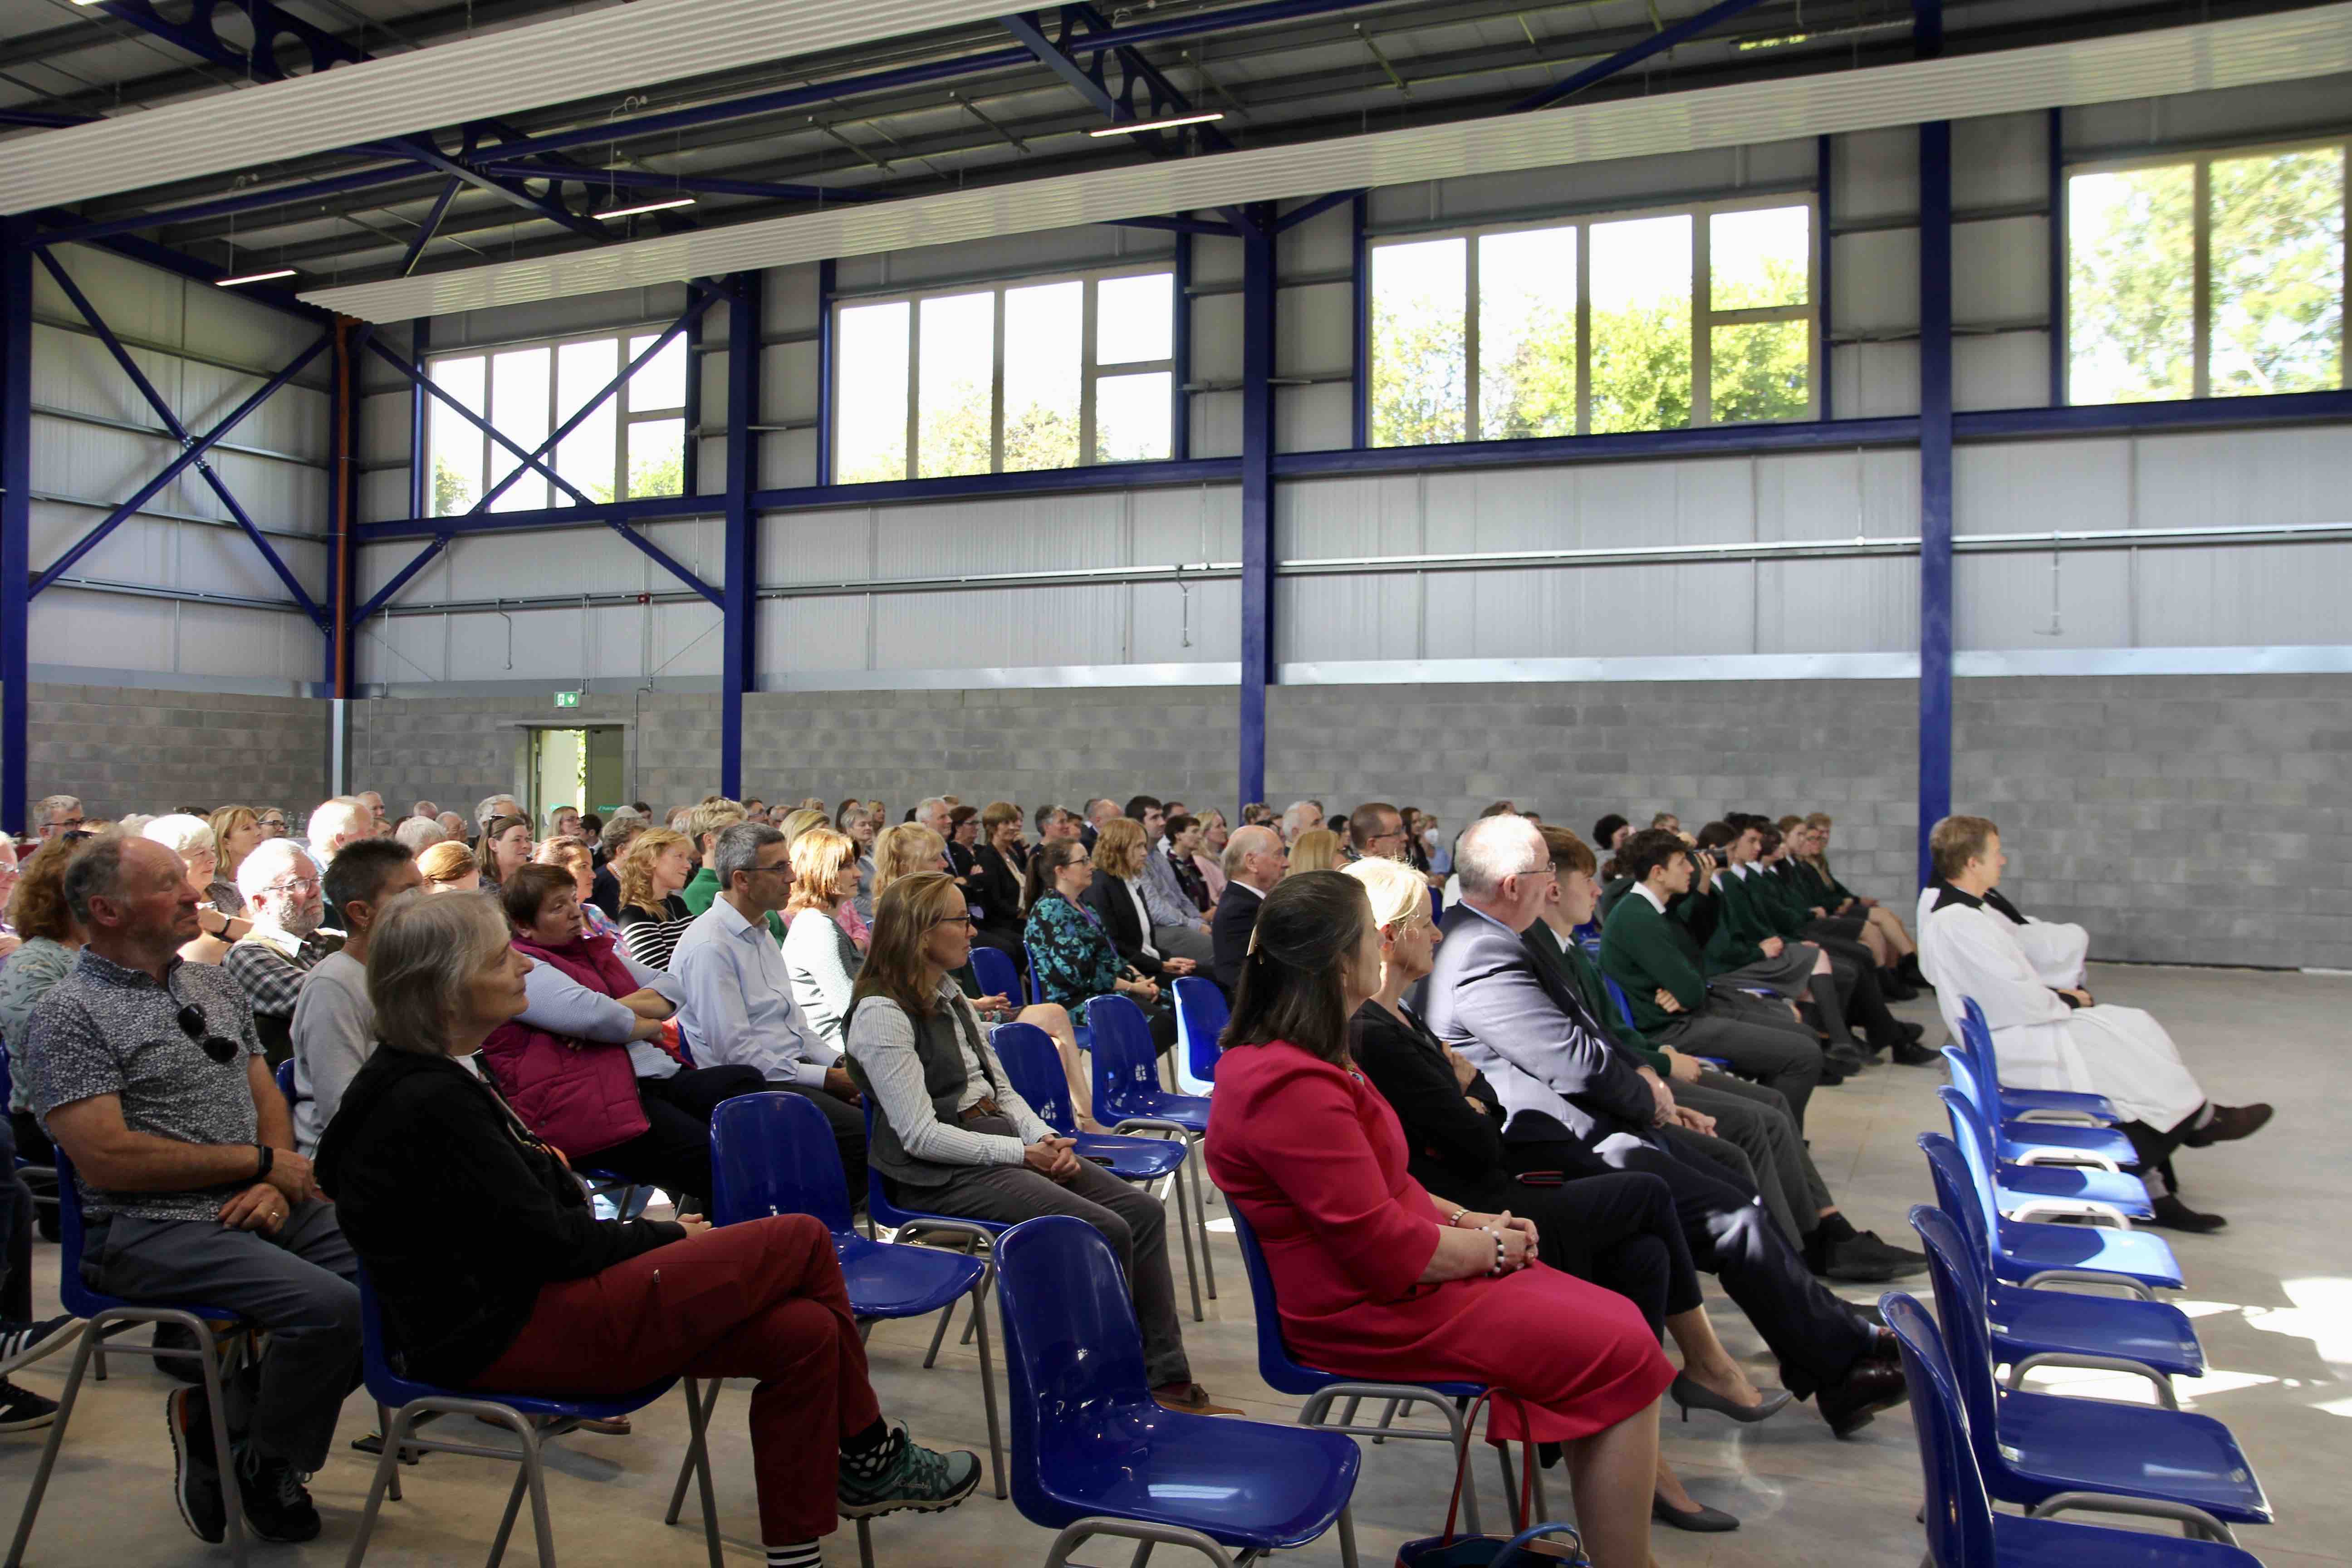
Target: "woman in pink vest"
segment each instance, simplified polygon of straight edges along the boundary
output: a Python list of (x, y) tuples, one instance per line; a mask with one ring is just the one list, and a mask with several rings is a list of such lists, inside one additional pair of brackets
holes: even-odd
[(574, 1170), (606, 1170), (669, 1193), (679, 1212), (701, 1212), (710, 1194), (709, 1126), (711, 1112), (723, 1100), (765, 1088), (759, 1069), (744, 1067), (697, 1068), (687, 1058), (673, 1025), (675, 977), (632, 962), (610, 937), (588, 932), (574, 877), (561, 867), (533, 864), (514, 870), (499, 890), (517, 950), (535, 962), (526, 983), (528, 1007), (488, 1037), (481, 1054), (502, 1093), (536, 1135), (563, 1153)]

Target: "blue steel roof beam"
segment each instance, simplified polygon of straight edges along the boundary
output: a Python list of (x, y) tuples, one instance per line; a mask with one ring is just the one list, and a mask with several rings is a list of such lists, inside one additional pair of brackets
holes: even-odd
[(401, 149), (415, 160), (544, 219), (601, 242), (617, 237), (605, 225), (565, 208), (557, 198), (537, 196), (521, 188), (520, 183), (492, 177), (441, 152), (428, 135), (420, 135), (388, 144)]
[(1699, 35), (1761, 4), (1764, 0), (1720, 0), (1719, 4), (1682, 21), (1662, 28), (1646, 38), (1511, 106), (1515, 112), (1549, 108), (1596, 83)]
[[(371, 57), (266, 0), (217, 0), (194, 6), (188, 22), (179, 23), (163, 16), (149, 0), (97, 0), (92, 7), (165, 40), (204, 60), (235, 69), (264, 82), (283, 79), (286, 74), (277, 60), (274, 41), (280, 35), (291, 37), (310, 52), (311, 72), (323, 71), (335, 65), (359, 63)], [(255, 37), (250, 52), (221, 39), (210, 18), (221, 3), (245, 13)]]
[(414, 163), (404, 166), (381, 166), (324, 180), (232, 195), (208, 202), (89, 223), (76, 223), (71, 215), (59, 213), (41, 214), (41, 220), (65, 226), (42, 234), (36, 243), (46, 245), (89, 242), (115, 236), (279, 206), (294, 205), (332, 195), (417, 177)]
[(814, 202), (863, 202), (887, 198), (886, 193), (851, 188), (838, 188), (783, 183), (745, 181), (691, 174), (669, 174), (648, 171), (555, 168), (500, 158), (484, 161), (475, 165), (487, 174), (525, 179), (568, 180), (590, 185), (604, 184), (619, 189), (673, 190), (682, 195), (710, 195)]
[(414, 272), (426, 247), (435, 237), (449, 207), (464, 183), (453, 177), (446, 182), (405, 252), (399, 271), (400, 276), (406, 277)]

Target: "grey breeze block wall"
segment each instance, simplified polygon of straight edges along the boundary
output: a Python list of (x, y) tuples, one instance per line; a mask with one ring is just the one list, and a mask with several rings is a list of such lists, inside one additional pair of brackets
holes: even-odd
[(51, 794), (75, 794), (91, 816), (112, 818), (133, 812), (161, 814), (179, 805), (271, 804), (303, 814), (323, 797), (328, 784), (328, 705), (295, 697), (34, 683), (28, 687), (27, 806)]

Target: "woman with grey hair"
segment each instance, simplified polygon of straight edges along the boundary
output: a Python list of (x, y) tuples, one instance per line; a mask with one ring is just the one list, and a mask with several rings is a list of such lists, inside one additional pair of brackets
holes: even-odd
[(381, 1300), (390, 1351), (410, 1375), (445, 1386), (607, 1399), (671, 1376), (757, 1378), (749, 1409), (761, 1536), (770, 1564), (816, 1565), (818, 1540), (845, 1517), (953, 1508), (972, 1492), (981, 1474), (976, 1455), (929, 1451), (881, 1415), (829, 1233), (811, 1215), (776, 1215), (716, 1229), (694, 1214), (670, 1220), (597, 1220), (563, 1158), (529, 1131), (491, 1083), (459, 1064), (525, 1009), (531, 960), (516, 952), (497, 906), (479, 895), (393, 899), (372, 930), (367, 972), (383, 1045), (352, 1080), (320, 1144), (316, 1168)]
[(185, 879), (198, 898), (199, 935), (180, 949), (181, 959), (189, 962), (216, 964), (223, 961), (230, 945), (251, 930), (251, 921), (213, 907), (209, 891), (217, 868), (217, 848), (212, 827), (205, 818), (187, 814), (173, 814), (148, 819), (138, 835), (178, 853), (185, 868)]

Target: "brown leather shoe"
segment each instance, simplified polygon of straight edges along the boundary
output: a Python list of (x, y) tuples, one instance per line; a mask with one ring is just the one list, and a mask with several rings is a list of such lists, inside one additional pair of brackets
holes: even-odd
[(1224, 1406), (1213, 1403), (1204, 1388), (1196, 1383), (1165, 1384), (1152, 1390), (1153, 1397), (1163, 1408), (1183, 1414), (1205, 1415), (1238, 1415), (1242, 1413), (1237, 1407)]
[(1908, 1399), (1908, 1390), (1903, 1368), (1869, 1352), (1856, 1359), (1839, 1380), (1820, 1388), (1815, 1394), (1816, 1406), (1837, 1438), (1848, 1438), (1869, 1423), (1877, 1412), (1901, 1405)]
[(2274, 1109), (2267, 1103), (2259, 1102), (2242, 1107), (2217, 1107), (2211, 1119), (2202, 1127), (2183, 1137), (2184, 1146), (2200, 1149), (2216, 1143), (2242, 1139), (2258, 1131), (2273, 1118)]

